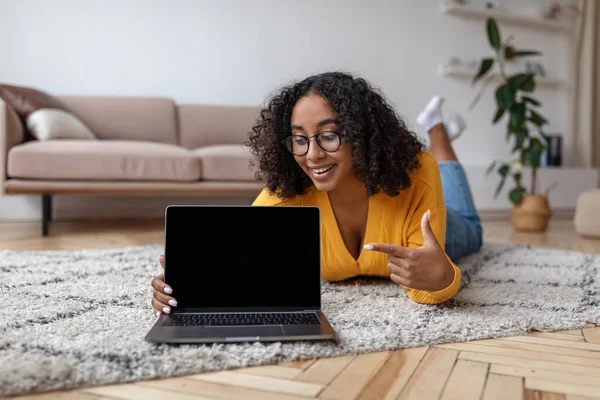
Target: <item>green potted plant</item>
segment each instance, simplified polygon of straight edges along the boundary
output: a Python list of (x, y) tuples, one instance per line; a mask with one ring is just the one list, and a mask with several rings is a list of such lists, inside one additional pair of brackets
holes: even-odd
[[(479, 67), (472, 81), (473, 85), (479, 81), (483, 82), (481, 90), (470, 107), (474, 106), (488, 85), (499, 78), (499, 82), (494, 91), (496, 110), (492, 119), (493, 126), (504, 120), (506, 125), (506, 141), (513, 143), (511, 153), (515, 158), (508, 162), (496, 160), (492, 162), (487, 171), (488, 176), (495, 169), (501, 178), (495, 192), (496, 198), (509, 178), (515, 184), (508, 192), (509, 199), (513, 205), (511, 212), (511, 222), (516, 230), (537, 231), (545, 231), (551, 214), (548, 198), (548, 193), (551, 188), (544, 193), (538, 193), (537, 180), (537, 173), (541, 163), (541, 158), (547, 143), (547, 137), (543, 130), (548, 121), (540, 112), (541, 102), (532, 96), (536, 88), (536, 74), (528, 72), (507, 73), (507, 65), (517, 59), (542, 55), (538, 51), (517, 49), (511, 44), (512, 36), (503, 42), (497, 23), (492, 17), (486, 20), (487, 39), (493, 51), (492, 56), (480, 59)], [(531, 171), (531, 184), (527, 189), (522, 182), (522, 167), (528, 167)]]

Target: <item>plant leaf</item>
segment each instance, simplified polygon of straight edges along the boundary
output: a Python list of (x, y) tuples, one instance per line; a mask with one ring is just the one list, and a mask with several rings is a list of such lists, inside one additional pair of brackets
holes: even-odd
[(526, 80), (520, 85), (519, 89), (525, 92), (533, 92), (536, 86), (533, 74), (528, 74), (528, 76)]
[(515, 144), (512, 150), (512, 154), (513, 153), (522, 148), (525, 141), (528, 136), (528, 132), (527, 132), (526, 128), (522, 127), (516, 132), (515, 133)]
[(520, 50), (516, 51), (513, 51), (512, 54), (513, 57), (517, 57), (536, 56), (541, 55), (542, 53), (538, 51), (526, 50)]
[(510, 76), (508, 79), (508, 83), (516, 89), (517, 89), (526, 81), (528, 74), (524, 73), (521, 73)]
[(493, 67), (494, 63), (494, 59), (490, 58), (485, 58), (481, 60), (481, 61), (479, 69), (472, 81), (472, 84), (476, 83), (479, 79), (483, 76)]
[(502, 43), (500, 34), (497, 23), (494, 18), (487, 18), (487, 30), (488, 40), (490, 44), (494, 49), (498, 51), (501, 49)]
[(509, 198), (511, 202), (515, 205), (519, 204), (524, 194), (525, 190), (525, 189), (521, 187), (517, 187), (512, 189), (509, 193)]
[(498, 162), (497, 160), (494, 160), (487, 169), (486, 171), (486, 175), (489, 175), (492, 171)]
[(530, 110), (530, 115), (528, 119), (533, 123), (539, 127), (543, 125), (548, 123), (548, 122), (543, 116), (536, 112), (532, 110)]
[(497, 187), (495, 192), (494, 197), (497, 197), (501, 191), (504, 185), (510, 168), (507, 164), (503, 164), (498, 170), (499, 175), (500, 173), (501, 179), (498, 186)]
[(513, 174), (513, 177), (518, 187), (521, 187), (521, 182), (522, 174), (520, 172), (516, 172), (518, 173)]
[(502, 117), (505, 111), (505, 109), (500, 107), (498, 107), (494, 116), (493, 120), (493, 124), (496, 124)]
[(520, 102), (518, 103), (514, 103), (510, 110), (509, 109), (510, 115), (510, 125), (517, 127), (521, 127), (525, 121), (526, 113), (526, 107), (524, 103)]
[(527, 150), (527, 158), (526, 163), (535, 168), (539, 168), (541, 164), (541, 156), (543, 151), (545, 147), (538, 138), (534, 138), (530, 140), (529, 146)]
[(533, 98), (526, 96), (522, 96), (522, 99), (524, 103), (529, 103), (535, 106), (541, 106), (541, 103), (537, 100)]
[(520, 90), (530, 92), (535, 88), (535, 84), (533, 74), (520, 73), (512, 76), (508, 80), (508, 84), (516, 90)]
[(506, 109), (510, 109), (514, 103), (515, 97), (515, 91), (513, 87), (509, 84), (504, 84), (499, 86), (495, 94), (498, 107)]

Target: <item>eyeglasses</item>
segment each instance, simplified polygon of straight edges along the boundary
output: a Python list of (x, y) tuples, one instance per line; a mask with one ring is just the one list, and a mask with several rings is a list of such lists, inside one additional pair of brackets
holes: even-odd
[(340, 133), (333, 131), (323, 131), (314, 136), (309, 137), (300, 135), (292, 135), (286, 138), (283, 142), (288, 151), (297, 156), (303, 156), (307, 154), (309, 149), (310, 138), (314, 138), (321, 149), (326, 152), (334, 152), (338, 150), (341, 145), (341, 137)]

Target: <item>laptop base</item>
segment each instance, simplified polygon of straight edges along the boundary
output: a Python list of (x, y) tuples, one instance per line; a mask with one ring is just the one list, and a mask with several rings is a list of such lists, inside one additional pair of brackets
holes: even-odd
[(144, 339), (153, 343), (219, 343), (297, 341), (306, 340), (332, 340), (337, 341), (337, 335), (323, 314), (320, 313), (320, 324), (275, 325), (249, 326), (245, 325), (229, 326), (189, 326), (183, 327), (163, 326), (164, 321), (168, 318), (168, 315), (161, 315)]

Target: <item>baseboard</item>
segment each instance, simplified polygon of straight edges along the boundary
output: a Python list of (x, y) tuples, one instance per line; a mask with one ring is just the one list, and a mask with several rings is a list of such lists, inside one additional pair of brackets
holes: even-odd
[[(510, 221), (510, 210), (480, 210), (478, 213), (482, 221)], [(563, 208), (559, 209), (552, 209), (552, 219), (557, 220), (572, 220), (575, 214), (575, 210), (571, 208)]]

